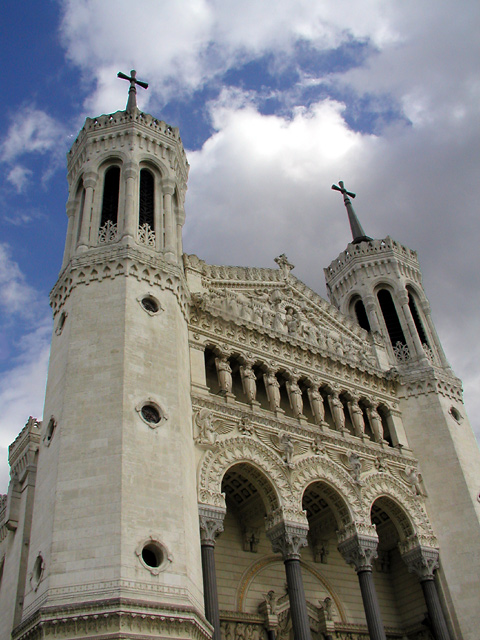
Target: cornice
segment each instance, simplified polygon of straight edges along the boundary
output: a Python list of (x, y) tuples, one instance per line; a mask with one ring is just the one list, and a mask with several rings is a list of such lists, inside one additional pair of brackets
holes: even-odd
[(158, 286), (162, 289), (171, 290), (177, 298), (184, 317), (188, 319), (188, 305), (190, 298), (188, 287), (181, 266), (168, 262), (158, 255), (145, 248), (139, 248), (130, 244), (119, 244), (106, 247), (93, 248), (82, 254), (71, 259), (60, 275), (50, 294), (50, 303), (55, 317), (62, 308), (71, 293), (77, 286), (88, 285), (93, 282), (101, 282), (106, 279), (112, 280), (118, 277), (133, 277), (140, 281), (146, 281), (152, 287)]

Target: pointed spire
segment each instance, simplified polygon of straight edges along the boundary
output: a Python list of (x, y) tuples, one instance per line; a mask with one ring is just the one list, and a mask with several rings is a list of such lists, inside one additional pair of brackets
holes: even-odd
[(353, 208), (350, 198), (356, 198), (355, 194), (346, 190), (343, 181), (339, 181), (339, 186), (333, 184), (331, 188), (342, 193), (344, 197), (344, 203), (347, 210), (350, 225), (354, 244), (364, 241), (369, 241), (373, 238), (367, 237), (359, 221)]
[(137, 84), (142, 87), (146, 89), (148, 88), (148, 83), (143, 82), (136, 79), (136, 71), (131, 69), (131, 75), (130, 77), (125, 74), (121, 72), (117, 72), (117, 77), (127, 80), (130, 82), (128, 97), (126, 108), (127, 113), (131, 113), (135, 112), (137, 108), (136, 95), (137, 92), (136, 87)]

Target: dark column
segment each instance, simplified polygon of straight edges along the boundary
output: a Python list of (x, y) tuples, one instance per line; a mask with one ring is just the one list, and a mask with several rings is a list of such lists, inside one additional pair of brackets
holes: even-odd
[(276, 638), (275, 631), (272, 629), (267, 629), (267, 636), (268, 640), (276, 640)]
[[(433, 634), (436, 640), (451, 640), (434, 579), (434, 574), (439, 565), (438, 561), (439, 555), (438, 549), (423, 546), (418, 544), (412, 548), (410, 543), (408, 550), (402, 554), (402, 558), (407, 565), (409, 572), (415, 573), (419, 578), (424, 595), (428, 613), (432, 628)], [(404, 545), (404, 550), (407, 546), (408, 545)]]
[(221, 640), (219, 610), (214, 553), (215, 539), (223, 530), (224, 511), (211, 508), (199, 507), (200, 517), (201, 551), (204, 594), (205, 615), (208, 621), (214, 627), (213, 640)]
[(268, 530), (267, 534), (271, 541), (273, 551), (282, 553), (285, 565), (291, 616), (295, 640), (311, 640), (310, 629), (300, 563), (300, 548), (307, 545), (307, 537), (308, 528), (299, 524), (286, 522), (282, 520)]
[(365, 614), (369, 633), (371, 640), (386, 640), (386, 636), (383, 624), (378, 600), (372, 574), (372, 564), (377, 555), (378, 537), (363, 535), (356, 533), (345, 539), (345, 533), (341, 537), (341, 541), (338, 548), (347, 563), (354, 565), (359, 581)]

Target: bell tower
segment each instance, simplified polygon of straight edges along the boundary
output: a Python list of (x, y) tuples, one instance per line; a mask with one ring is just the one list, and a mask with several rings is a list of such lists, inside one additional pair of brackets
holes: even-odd
[[(446, 606), (456, 610), (458, 619), (468, 619), (475, 607), (473, 595), (478, 574), (480, 539), (480, 452), (464, 408), (461, 382), (454, 374), (447, 360), (433, 322), (429, 304), (422, 283), (422, 277), (416, 252), (387, 237), (379, 241), (366, 236), (350, 201), (355, 195), (345, 189), (343, 182), (331, 189), (342, 193), (349, 218), (353, 239), (346, 248), (324, 271), (330, 300), (341, 311), (354, 320), (369, 333), (377, 354), (379, 367), (397, 381), (397, 394), (409, 446), (418, 459), (428, 497), (427, 508), (440, 544), (443, 574), (442, 587)], [(459, 587), (452, 593), (446, 584), (455, 584)]]
[(184, 203), (189, 167), (178, 129), (137, 109), (136, 86), (148, 87), (131, 75), (118, 74), (130, 82), (127, 109), (87, 120), (68, 154), (68, 229), (62, 270), (51, 294), (54, 324), (44, 415), (46, 427), (37, 474), (35, 503), (27, 569), (28, 582), (21, 620), (13, 635), (18, 639), (54, 632), (62, 637), (199, 638), (212, 636), (204, 615), (192, 420), (187, 320), (188, 295), (182, 262), (182, 228), (185, 220)]

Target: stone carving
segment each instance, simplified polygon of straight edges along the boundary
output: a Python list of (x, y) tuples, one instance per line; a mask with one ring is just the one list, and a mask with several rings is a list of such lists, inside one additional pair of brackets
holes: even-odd
[(316, 424), (321, 425), (325, 424), (325, 410), (323, 398), (317, 386), (313, 386), (308, 389), (308, 395), (313, 416)]
[(378, 536), (369, 536), (361, 534), (357, 532), (352, 536), (340, 542), (338, 549), (341, 554), (344, 558), (347, 564), (352, 564), (357, 572), (364, 571), (372, 571), (373, 561), (377, 558)]
[(414, 573), (419, 577), (420, 581), (434, 579), (434, 573), (439, 566), (439, 549), (426, 547), (419, 545), (402, 554), (402, 558), (406, 564), (409, 572)]
[(360, 478), (362, 469), (362, 462), (360, 458), (357, 453), (353, 452), (348, 456), (348, 467), (355, 482), (359, 485), (363, 484)]
[(302, 391), (299, 386), (297, 381), (292, 379), (292, 380), (287, 381), (286, 385), (290, 403), (291, 408), (293, 413), (296, 418), (304, 417), (303, 414), (303, 404)]
[(267, 594), (264, 594), (264, 601), (265, 601), (268, 614), (273, 615), (277, 615), (277, 606), (278, 596), (276, 595), (274, 590), (270, 590)]
[(299, 525), (283, 521), (266, 531), (267, 535), (272, 544), (273, 553), (280, 552), (284, 560), (300, 558), (300, 548), (307, 546), (307, 537), (308, 527), (303, 527)]
[(315, 455), (324, 455), (326, 452), (326, 448), (319, 437), (317, 436), (312, 443), (311, 448), (312, 446), (312, 450)]
[(272, 411), (278, 411), (280, 408), (281, 397), (280, 392), (280, 385), (276, 377), (275, 372), (271, 371), (264, 375), (264, 380), (270, 407)]
[(225, 509), (218, 509), (211, 507), (207, 507), (204, 505), (199, 505), (199, 518), (201, 542), (206, 545), (213, 546), (215, 545), (215, 538), (224, 530), (223, 523), (225, 515)]
[(208, 409), (203, 408), (199, 410), (195, 417), (195, 424), (197, 428), (197, 435), (194, 441), (198, 444), (205, 445), (214, 445), (217, 437), (212, 421), (213, 419), (213, 413)]
[(151, 247), (155, 247), (155, 231), (151, 229), (150, 225), (148, 223), (144, 223), (143, 225), (138, 227), (138, 234), (137, 239), (139, 243), (144, 244)]
[(242, 417), (238, 426), (238, 429), (241, 434), (245, 436), (252, 436), (255, 434), (255, 430), (251, 420), (246, 416), (242, 416)]
[(358, 437), (363, 437), (365, 434), (365, 423), (362, 409), (358, 403), (358, 399), (355, 398), (348, 402), (348, 406), (355, 435)]
[(249, 403), (255, 402), (256, 398), (257, 389), (256, 386), (256, 377), (251, 365), (247, 363), (246, 365), (240, 367), (240, 371), (243, 389)]
[(284, 278), (287, 279), (290, 272), (294, 267), (294, 265), (289, 262), (287, 257), (285, 254), (281, 254), (281, 255), (275, 258), (274, 260), (278, 265), (282, 272)]
[(333, 391), (328, 397), (329, 402), (333, 420), (336, 430), (342, 433), (349, 432), (345, 425), (345, 419), (343, 403), (340, 399), (337, 391)]
[(319, 608), (322, 613), (327, 621), (333, 621), (333, 602), (331, 598), (327, 596), (323, 601), (319, 601)]
[(243, 540), (243, 547), (244, 551), (248, 552), (257, 553), (259, 541), (260, 541), (259, 534), (260, 529), (246, 526), (244, 526), (242, 530)]
[(215, 358), (215, 364), (217, 369), (218, 379), (220, 389), (220, 393), (224, 395), (232, 393), (232, 370), (229, 363), (226, 355), (222, 355)]
[(382, 443), (386, 442), (383, 437), (384, 433), (383, 428), (381, 417), (375, 407), (367, 407), (367, 413), (372, 431), (373, 433), (375, 442)]
[(314, 561), (317, 563), (327, 564), (328, 556), (330, 552), (329, 547), (329, 540), (327, 539), (314, 538), (313, 545), (313, 549)]
[(407, 466), (405, 469), (405, 477), (406, 481), (410, 486), (415, 495), (424, 495), (423, 491), (421, 486), (422, 478), (421, 474), (413, 467)]
[(273, 446), (275, 450), (281, 454), (282, 459), (289, 469), (293, 468), (293, 459), (295, 455), (300, 455), (308, 451), (310, 447), (310, 444), (306, 442), (294, 441), (291, 436), (291, 435), (285, 432), (279, 432), (278, 435), (274, 433), (267, 434), (259, 431), (257, 434), (260, 439), (268, 446)]

